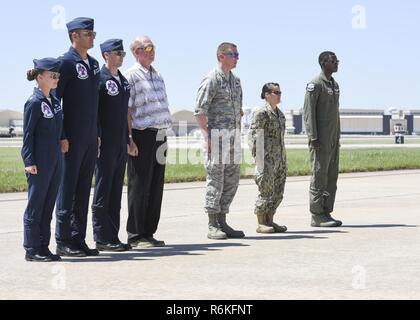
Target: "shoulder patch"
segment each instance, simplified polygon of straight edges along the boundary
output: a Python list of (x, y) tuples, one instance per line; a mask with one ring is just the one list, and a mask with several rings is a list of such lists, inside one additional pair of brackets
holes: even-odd
[(41, 106), (41, 110), (43, 114), (44, 118), (49, 119), (53, 118), (54, 116), (48, 104), (44, 102), (42, 102)]
[(117, 96), (119, 93), (118, 86), (115, 81), (111, 80), (110, 80), (106, 82), (106, 88), (108, 91), (108, 95), (113, 96)]
[(76, 64), (76, 69), (78, 76), (79, 79), (84, 80), (88, 78), (89, 77), (88, 72), (86, 68), (83, 64), (79, 63)]
[(308, 91), (306, 92), (313, 92), (315, 89), (315, 84), (313, 83), (309, 83), (307, 86), (306, 90)]

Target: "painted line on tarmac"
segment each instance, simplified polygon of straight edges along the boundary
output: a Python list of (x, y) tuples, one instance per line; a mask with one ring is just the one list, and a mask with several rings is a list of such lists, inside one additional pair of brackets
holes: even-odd
[[(390, 172), (383, 174), (380, 172), (370, 172), (365, 175), (355, 176), (343, 176), (338, 179), (340, 180), (357, 179), (361, 179), (375, 177), (386, 177), (400, 175), (420, 175), (420, 171), (418, 172), (408, 172), (390, 171)], [(175, 191), (185, 191), (190, 190), (207, 189), (203, 182), (203, 186), (181, 187), (176, 187), (164, 190), (164, 192)], [(301, 178), (297, 177), (288, 177), (291, 178), (295, 178), (291, 181), (286, 182), (289, 183), (306, 182), (310, 180), (310, 177), (306, 176)], [(20, 198), (16, 199), (6, 199), (0, 200), (0, 203), (9, 203), (14, 202), (27, 201), (27, 198)], [(243, 182), (238, 185), (240, 186), (255, 186), (255, 182), (249, 181), (251, 182)], [(124, 191), (123, 194), (127, 194), (127, 191)], [(353, 173), (351, 173), (344, 173), (349, 175)], [(90, 195), (93, 196), (93, 191)], [(352, 174), (358, 174), (357, 172)]]

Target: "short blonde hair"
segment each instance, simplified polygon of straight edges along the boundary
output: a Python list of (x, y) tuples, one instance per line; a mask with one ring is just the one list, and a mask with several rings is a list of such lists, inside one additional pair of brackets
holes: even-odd
[(130, 49), (133, 55), (135, 56), (135, 52), (138, 48), (142, 47), (145, 42), (151, 40), (149, 37), (145, 36), (140, 36), (136, 38), (131, 42)]
[(237, 50), (237, 46), (235, 44), (227, 42), (226, 42), (219, 44), (217, 51), (217, 55), (219, 55), (225, 53), (230, 49), (233, 50)]

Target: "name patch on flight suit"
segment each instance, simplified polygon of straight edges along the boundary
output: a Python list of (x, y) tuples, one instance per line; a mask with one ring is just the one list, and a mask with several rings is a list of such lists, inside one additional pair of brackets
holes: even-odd
[(43, 114), (43, 117), (47, 119), (50, 119), (54, 117), (54, 116), (48, 104), (44, 102), (42, 102), (41, 106), (41, 110)]
[(94, 75), (98, 75), (96, 74), (100, 73), (100, 69), (99, 66), (97, 66), (95, 65)]
[(118, 86), (115, 81), (111, 80), (108, 80), (106, 83), (106, 88), (108, 91), (108, 95), (113, 96), (117, 96), (119, 93)]
[(86, 80), (89, 76), (86, 68), (83, 64), (79, 63), (76, 66), (76, 70), (78, 74), (78, 78), (82, 80)]
[(307, 86), (306, 90), (308, 91), (306, 92), (313, 92), (315, 89), (315, 84), (313, 83), (309, 83)]
[(54, 108), (55, 106), (54, 113), (56, 114), (60, 112), (61, 110), (62, 112), (62, 106), (60, 105), (55, 105)]
[(332, 89), (330, 88), (328, 88), (328, 91), (327, 91), (329, 95), (333, 95), (334, 93)]
[(335, 94), (338, 94), (336, 95), (340, 94), (340, 89), (339, 88), (335, 88)]

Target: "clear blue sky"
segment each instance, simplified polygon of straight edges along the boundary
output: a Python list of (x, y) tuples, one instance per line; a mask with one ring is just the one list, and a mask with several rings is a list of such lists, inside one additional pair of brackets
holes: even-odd
[[(254, 107), (263, 103), (259, 98), (262, 85), (266, 82), (273, 81), (280, 83), (283, 91), (283, 109), (298, 109), (302, 107), (306, 85), (319, 71), (317, 59), (320, 52), (326, 50), (335, 51), (342, 63), (339, 72), (335, 77), (341, 87), (341, 107), (346, 108), (385, 108), (420, 109), (420, 47), (419, 43), (420, 19), (420, 2), (415, 0), (385, 1), (363, 0), (359, 1), (309, 0), (222, 1), (218, 0), (206, 1), (191, 0), (133, 1), (124, 0), (116, 1), (29, 1), (15, 0), (2, 5), (0, 24), (1, 36), (0, 58), (3, 75), (0, 81), (0, 109), (8, 108), (22, 111), (24, 102), (31, 93), (33, 84), (25, 80), (26, 71), (32, 67), (32, 59), (60, 55), (66, 51), (70, 45), (66, 30), (54, 28), (53, 23), (57, 26), (56, 14), (52, 12), (53, 6), (60, 5), (65, 9), (65, 17), (67, 21), (79, 16), (95, 17), (95, 29), (98, 33), (94, 49), (89, 53), (102, 62), (98, 45), (109, 38), (124, 38), (127, 51), (131, 40), (138, 35), (149, 35), (157, 46), (157, 56), (155, 66), (165, 78), (172, 111), (184, 109), (193, 109), (197, 90), (201, 80), (216, 63), (215, 51), (219, 43), (229, 41), (237, 44), (240, 52), (240, 61), (235, 72), (242, 80), (245, 106)], [(355, 5), (361, 5), (366, 11), (366, 28), (354, 29), (354, 24), (361, 11), (351, 12)], [(130, 67), (134, 61), (130, 53), (122, 69)]]

